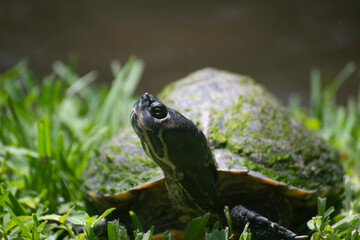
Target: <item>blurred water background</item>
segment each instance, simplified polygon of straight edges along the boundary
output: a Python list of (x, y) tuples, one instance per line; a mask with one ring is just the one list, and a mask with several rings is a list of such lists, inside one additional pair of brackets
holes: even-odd
[[(294, 92), (299, 93), (306, 105), (308, 97), (310, 69), (315, 66), (322, 68), (325, 74), (337, 74), (348, 61), (360, 62), (360, 1), (297, 1), (293, 0), (283, 1), (129, 1), (109, 0), (105, 1), (83, 0), (72, 1), (24, 0), (0, 0), (0, 73), (11, 67), (23, 58), (27, 58), (35, 74), (40, 78), (48, 74), (55, 60), (67, 61), (71, 53), (76, 54), (78, 59), (78, 74), (84, 74), (92, 70), (97, 70), (99, 74), (98, 81), (108, 82), (112, 80), (110, 64), (113, 59), (119, 59), (123, 64), (132, 53), (146, 62), (146, 68), (138, 92), (158, 93), (165, 84), (182, 77), (195, 70), (208, 66), (224, 69), (252, 76), (284, 101)], [(337, 98), (340, 103), (349, 95), (356, 95), (359, 89), (360, 75), (359, 71), (345, 83)]]

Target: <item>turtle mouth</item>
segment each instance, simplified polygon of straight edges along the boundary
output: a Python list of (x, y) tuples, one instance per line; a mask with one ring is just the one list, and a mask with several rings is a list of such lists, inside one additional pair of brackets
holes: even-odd
[(144, 110), (148, 108), (148, 107), (152, 102), (152, 95), (148, 94), (149, 93), (144, 93), (135, 103), (133, 106), (132, 111), (130, 117), (131, 123), (134, 129), (137, 133), (142, 133), (146, 128), (144, 124), (142, 122), (143, 118), (142, 114), (144, 113)]
[(141, 133), (145, 130), (144, 129), (142, 126), (138, 116), (137, 115), (136, 111), (133, 110), (130, 116), (130, 118), (132, 126), (136, 133)]

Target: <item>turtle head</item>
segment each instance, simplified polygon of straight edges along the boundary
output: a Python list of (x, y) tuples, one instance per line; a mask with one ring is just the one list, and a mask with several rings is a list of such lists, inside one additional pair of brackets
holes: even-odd
[(133, 107), (131, 115), (131, 121), (133, 128), (140, 139), (144, 150), (150, 158), (158, 164), (163, 170), (170, 196), (178, 205), (182, 209), (191, 213), (200, 214), (210, 210), (214, 207), (217, 200), (217, 171), (215, 162), (206, 138), (198, 126), (178, 112), (162, 103), (161, 101), (151, 94), (145, 93), (137, 100)]
[[(164, 105), (161, 101), (151, 94), (145, 93), (136, 102), (133, 107), (131, 115), (131, 121), (133, 128), (140, 139), (144, 150), (150, 158), (154, 160), (163, 170), (167, 174), (174, 174), (176, 168), (176, 164), (181, 164), (181, 162), (177, 163), (176, 159), (169, 159), (175, 144), (179, 139), (180, 135), (188, 136), (190, 134), (194, 132), (198, 133), (201, 131), (187, 119), (175, 110)], [(189, 141), (191, 138), (185, 140)]]

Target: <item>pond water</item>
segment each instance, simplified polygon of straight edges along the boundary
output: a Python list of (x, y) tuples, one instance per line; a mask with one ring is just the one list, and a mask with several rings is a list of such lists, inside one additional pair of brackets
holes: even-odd
[[(297, 92), (306, 100), (309, 92), (309, 76), (311, 67), (319, 66), (331, 73), (337, 73), (350, 59), (360, 64), (360, 1), (354, 1), (213, 1), (184, 1), (180, 2), (166, 1), (91, 1), (87, 0), (71, 1), (30, 1), (26, 0), (12, 1), (1, 0), (0, 5), (0, 72), (4, 71), (26, 56), (30, 61), (30, 65), (38, 76), (42, 77), (50, 72), (52, 62), (59, 59), (66, 61), (71, 52), (78, 54), (78, 72), (82, 74), (95, 69), (99, 72), (99, 81), (109, 82), (112, 78), (110, 70), (111, 59), (118, 59), (123, 63), (133, 53), (145, 61), (146, 67), (139, 89), (139, 93), (146, 91), (156, 93), (167, 83), (182, 77), (195, 70), (208, 66), (224, 69), (252, 76), (285, 101), (291, 93)], [(341, 103), (349, 95), (355, 95), (359, 88), (359, 71), (344, 86), (338, 98)]]

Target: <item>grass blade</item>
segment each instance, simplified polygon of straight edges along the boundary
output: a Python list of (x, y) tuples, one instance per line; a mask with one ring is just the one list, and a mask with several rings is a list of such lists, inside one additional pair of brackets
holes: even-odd
[(139, 219), (133, 211), (129, 211), (129, 213), (133, 223), (135, 229), (141, 232), (143, 232), (142, 224), (141, 223)]
[(25, 236), (29, 238), (31, 237), (28, 230), (20, 219), (19, 219), (10, 209), (6, 211), (11, 215), (12, 218), (20, 228), (22, 232)]
[(11, 113), (13, 120), (15, 121), (17, 132), (20, 138), (19, 145), (29, 148), (33, 147), (31, 145), (26, 132), (25, 133), (26, 126), (21, 122), (18, 114), (17, 113), (15, 105), (10, 96), (8, 96), (7, 100), (9, 109)]
[(204, 234), (204, 230), (208, 221), (210, 217), (210, 213), (208, 213), (203, 216), (198, 218), (193, 219), (189, 222), (184, 235), (183, 240), (195, 240), (200, 239), (203, 234)]

